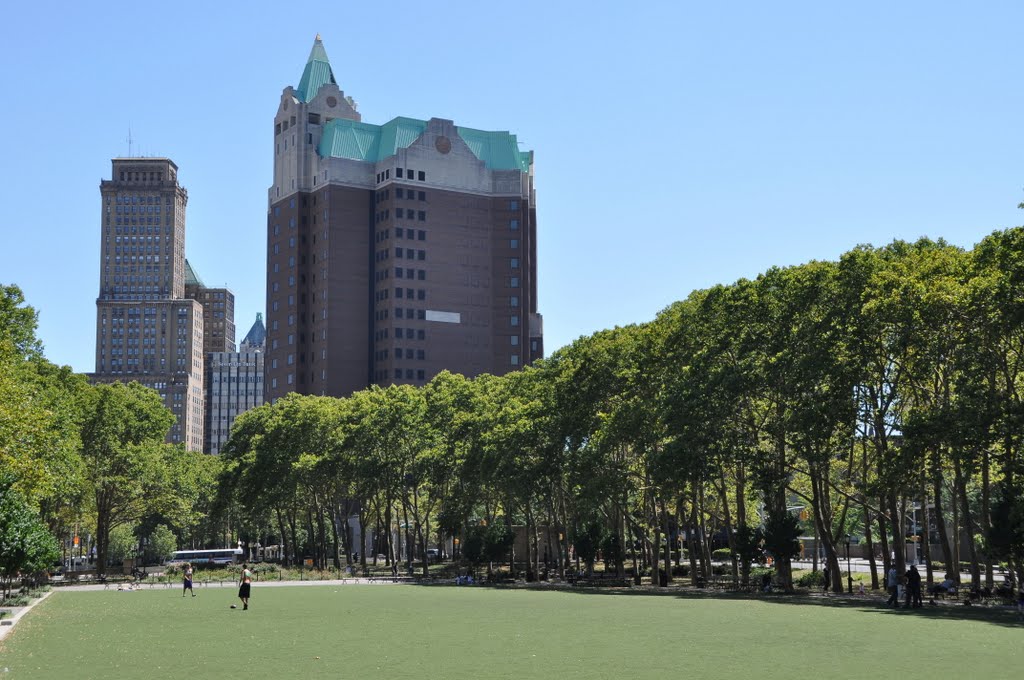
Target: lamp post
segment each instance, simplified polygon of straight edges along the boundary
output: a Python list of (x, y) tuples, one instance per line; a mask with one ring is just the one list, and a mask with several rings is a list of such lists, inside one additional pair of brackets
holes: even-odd
[(848, 593), (852, 594), (853, 590), (853, 583), (851, 567), (850, 554), (850, 550), (851, 536), (848, 534), (846, 537), (845, 548), (846, 546), (846, 553), (848, 572)]

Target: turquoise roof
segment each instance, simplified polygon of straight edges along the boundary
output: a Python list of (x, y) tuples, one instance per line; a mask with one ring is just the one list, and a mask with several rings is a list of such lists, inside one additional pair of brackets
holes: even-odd
[(506, 170), (517, 169), (524, 172), (528, 171), (530, 160), (530, 152), (519, 152), (517, 137), (507, 132), (490, 132), (461, 127), (457, 127), (457, 132), (477, 157), (484, 162), (488, 168)]
[(293, 91), (302, 102), (308, 102), (315, 97), (321, 86), (329, 83), (337, 84), (325, 50), (319, 36), (317, 36), (302, 75), (298, 87)]
[[(408, 147), (426, 131), (427, 122), (415, 119), (400, 117), (380, 126), (346, 119), (334, 119), (326, 124), (318, 148), (318, 154), (322, 157), (337, 157), (376, 163), (395, 154), (398, 149)], [(458, 134), (477, 157), (490, 169), (528, 171), (531, 159), (531, 152), (519, 152), (516, 136), (506, 132), (490, 132), (460, 127), (456, 127)]]
[(201, 288), (205, 288), (205, 285), (186, 258), (185, 263), (185, 285), (196, 286)]

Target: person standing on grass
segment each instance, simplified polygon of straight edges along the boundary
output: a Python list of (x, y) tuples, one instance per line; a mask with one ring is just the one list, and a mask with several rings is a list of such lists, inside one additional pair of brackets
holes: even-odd
[(243, 562), (240, 580), (240, 584), (238, 596), (242, 602), (243, 606), (243, 610), (247, 610), (250, 594), (253, 574), (248, 568), (248, 564)]
[(823, 569), (823, 593), (826, 594), (828, 593), (830, 585), (830, 568), (826, 565)]
[(887, 606), (895, 605), (898, 606), (898, 578), (895, 566), (891, 566), (887, 573), (886, 580), (886, 586), (889, 591), (890, 595), (886, 603)]
[(185, 597), (186, 591), (190, 592), (194, 598), (195, 594), (193, 590), (193, 570), (190, 563), (186, 563), (183, 570), (183, 597)]
[(904, 608), (918, 607), (920, 598), (920, 575), (915, 566), (912, 565), (905, 573), (905, 598)]

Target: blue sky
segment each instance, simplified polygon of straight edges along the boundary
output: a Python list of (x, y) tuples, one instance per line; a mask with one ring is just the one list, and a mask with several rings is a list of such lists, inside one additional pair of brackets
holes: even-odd
[(239, 340), (264, 305), (266, 192), (272, 178), (272, 120), (282, 88), (297, 84), (315, 34), (320, 33), (342, 90), (357, 99), (364, 121), (380, 124), (396, 116), (449, 118), (466, 127), (511, 131), (534, 152), (538, 200), (539, 300), (549, 352), (595, 330), (652, 319), (656, 312), (695, 289), (756, 275), (771, 266), (834, 258), (856, 245), (931, 235), (968, 248), (989, 232), (1023, 223), (1024, 139), (1020, 26), (1024, 25), (1024, 3), (881, 2), (837, 3), (550, 2), (224, 3), (180, 1), (173, 3), (16, 3), (5, 11), (3, 98), (0, 123), (5, 138), (0, 177), (7, 205), (0, 225), (0, 282), (18, 284), (40, 314), (40, 334), (50, 360), (91, 372), (99, 269), (99, 182), (110, 175), (110, 158), (127, 154), (129, 126), (137, 153), (172, 157), (188, 193), (186, 254), (208, 285), (226, 285), (235, 291)]

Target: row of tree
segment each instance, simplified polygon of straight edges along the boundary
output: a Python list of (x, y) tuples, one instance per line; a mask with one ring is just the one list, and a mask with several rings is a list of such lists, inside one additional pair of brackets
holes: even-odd
[[(111, 530), (128, 525), (139, 536), (165, 524), (183, 545), (219, 547), (229, 541), (280, 545), (286, 561), (312, 558), (319, 568), (369, 559), (351, 529), (350, 517), (389, 562), (426, 565), (428, 545), (459, 544), (464, 555), (487, 561), (503, 559), (535, 578), (548, 566), (564, 571), (571, 556), (592, 566), (599, 553), (618, 574), (648, 572), (654, 584), (670, 581), (684, 555), (677, 539), (685, 535), (691, 579), (709, 579), (716, 540), (731, 547), (734, 577), (746, 581), (752, 564), (771, 555), (780, 585), (791, 587), (791, 564), (801, 533), (814, 534), (836, 586), (840, 588), (839, 548), (851, 533), (864, 541), (868, 556), (903, 572), (907, 533), (919, 533), (931, 581), (936, 562), (958, 575), (965, 561), (976, 586), (993, 585), (998, 562), (1017, 575), (1024, 561), (1024, 514), (1021, 441), (1024, 411), (1024, 228), (994, 233), (970, 251), (930, 240), (854, 249), (837, 260), (769, 270), (757, 278), (695, 292), (646, 323), (586, 336), (521, 372), (470, 379), (444, 371), (422, 388), (405, 385), (368, 389), (343, 399), (293, 395), (240, 416), (220, 460), (163, 444), (172, 418), (155, 393), (137, 385), (89, 385), (84, 377), (46, 362), (34, 334), (35, 316), (14, 286), (0, 295), (0, 472), (0, 537), (15, 507), (30, 508), (52, 535), (63, 537), (84, 525), (95, 535), (99, 570), (105, 566)], [(26, 559), (18, 566), (0, 565), (6, 575), (40, 564)], [(527, 538), (519, 555), (513, 548), (516, 529)]]
[[(1018, 571), (1022, 565), (1021, 448), (1024, 382), (1024, 229), (993, 233), (970, 251), (931, 240), (854, 249), (838, 260), (770, 270), (757, 278), (695, 292), (648, 323), (585, 336), (528, 369), (499, 377), (440, 374), (424, 387), (371, 388), (345, 399), (294, 395), (240, 416), (225, 451), (219, 507), (234, 508), (249, 539), (282, 540), (286, 555), (340, 565), (355, 551), (366, 566), (366, 552), (353, 545), (346, 518), (356, 514), (363, 532), (376, 530), (388, 559), (427, 564), (425, 549), (433, 539), (480, 537), (479, 527), (503, 526), (506, 546), (514, 526), (526, 527), (526, 555), (507, 557), (536, 576), (544, 552), (565, 568), (570, 542), (585, 561), (602, 552), (617, 571), (649, 569), (654, 584), (671, 578), (674, 539), (684, 531), (692, 578), (709, 578), (714, 535), (727, 540), (739, 580), (766, 551), (774, 560), (780, 585), (789, 587), (800, 532), (814, 533), (837, 589), (840, 585), (839, 548), (851, 533), (864, 540), (867, 554), (903, 572), (907, 533), (919, 533), (930, 580), (937, 561), (958, 576), (961, 562), (968, 563), (976, 586), (992, 585), (999, 560)], [(922, 529), (913, 528), (914, 509), (919, 507)]]

